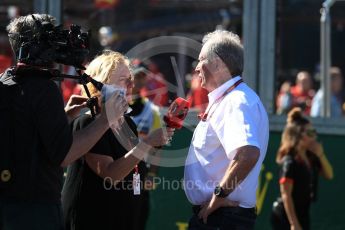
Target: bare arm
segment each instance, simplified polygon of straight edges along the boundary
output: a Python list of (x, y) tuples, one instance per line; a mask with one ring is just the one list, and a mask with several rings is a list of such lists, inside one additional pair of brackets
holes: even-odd
[(321, 175), (325, 178), (329, 180), (333, 179), (334, 175), (333, 173), (333, 169), (325, 154), (322, 154), (319, 158), (321, 165)]
[(280, 184), (280, 189), (285, 211), (287, 215), (289, 222), (291, 226), (291, 229), (297, 229), (295, 230), (302, 229), (296, 215), (294, 204), (292, 199), (292, 195), (293, 184), (286, 182), (287, 183)]
[(117, 92), (111, 96), (103, 107), (100, 116), (87, 127), (74, 133), (73, 136), (73, 142), (71, 147), (65, 158), (61, 164), (62, 168), (68, 165), (88, 152), (92, 148), (108, 129), (110, 125), (117, 121), (121, 117), (128, 107), (128, 105), (124, 97), (123, 97)]
[(254, 146), (244, 146), (239, 148), (235, 157), (231, 163), (230, 163), (229, 167), (220, 183), (220, 186), (224, 189), (226, 194), (230, 194), (247, 176), (249, 173), (254, 167), (259, 159), (260, 153), (258, 148)]
[(67, 116), (69, 122), (70, 122), (80, 114), (81, 109), (86, 108), (87, 106), (86, 102), (88, 99), (89, 98), (78, 95), (72, 95), (67, 103), (65, 107), (65, 112)]
[(333, 175), (333, 170), (332, 166), (328, 160), (324, 152), (324, 150), (322, 144), (318, 142), (316, 140), (310, 144), (309, 150), (318, 157), (319, 160), (321, 164), (321, 175), (325, 178), (330, 180), (333, 179), (334, 173)]
[(150, 151), (152, 147), (145, 144), (141, 142), (135, 147), (122, 157), (114, 161), (112, 157), (92, 153), (86, 154), (85, 158), (87, 163), (92, 170), (98, 175), (103, 178), (110, 177), (115, 184), (120, 181), (129, 174), (138, 163), (142, 160), (146, 153)]
[(100, 116), (93, 122), (90, 125), (83, 129), (78, 131), (73, 134), (73, 142), (71, 147), (69, 151), (61, 164), (62, 168), (67, 166), (88, 152), (97, 142), (107, 130), (109, 126), (108, 122), (105, 116)]
[(153, 146), (162, 146), (166, 144), (168, 140), (173, 134), (174, 130), (168, 128), (166, 131), (162, 129), (155, 130), (146, 137), (143, 142), (141, 142), (132, 149), (122, 157), (114, 161), (112, 157), (102, 155), (98, 154), (90, 153), (85, 156), (87, 163), (92, 170), (98, 175), (103, 178), (111, 177), (114, 183), (115, 184), (121, 180), (128, 175), (139, 162), (143, 159), (145, 155), (156, 150)]
[[(220, 184), (226, 194), (230, 194), (247, 176), (256, 164), (259, 158), (260, 154), (259, 149), (253, 146), (244, 146), (237, 149), (237, 153), (235, 157), (231, 162)], [(207, 223), (207, 218), (209, 214), (221, 207), (238, 206), (238, 202), (231, 201), (226, 198), (222, 198), (218, 197), (213, 194), (210, 202), (204, 204), (198, 215), (199, 217), (203, 219), (204, 223)]]

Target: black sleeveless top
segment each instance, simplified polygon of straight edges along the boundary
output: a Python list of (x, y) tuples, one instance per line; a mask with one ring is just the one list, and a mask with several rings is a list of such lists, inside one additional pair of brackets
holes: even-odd
[[(104, 179), (97, 175), (88, 165), (83, 159), (80, 159), (68, 168), (67, 175), (62, 194), (63, 200), (64, 217), (66, 225), (66, 229), (130, 229), (131, 215), (132, 210), (136, 208), (136, 204), (142, 200), (143, 192), (139, 195), (133, 195), (132, 181), (134, 170), (130, 173), (120, 182), (116, 185), (110, 178)], [(90, 151), (92, 153), (110, 156), (115, 160), (120, 158), (128, 152), (119, 142), (115, 137), (111, 129), (108, 129), (99, 141)], [(73, 130), (76, 131), (85, 127), (93, 121), (90, 115), (82, 115), (73, 122)], [(141, 179), (142, 180), (148, 172), (144, 162), (140, 162), (138, 166)], [(125, 116), (125, 120), (137, 137), (136, 126), (129, 116)]]
[(309, 212), (309, 207), (311, 203), (316, 200), (317, 194), (318, 176), (321, 168), (321, 164), (318, 158), (312, 153), (307, 151), (307, 156), (310, 164), (310, 168), (304, 162), (297, 159), (291, 155), (287, 155), (283, 158), (283, 162), (281, 166), (280, 173), (280, 179), (286, 178), (293, 182), (293, 186), (292, 197), (297, 215), (301, 217), (307, 215)]

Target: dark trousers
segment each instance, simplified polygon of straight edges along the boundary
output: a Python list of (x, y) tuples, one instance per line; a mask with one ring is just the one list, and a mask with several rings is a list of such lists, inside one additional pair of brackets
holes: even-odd
[(57, 204), (41, 204), (29, 202), (4, 202), (0, 201), (0, 230), (59, 230), (63, 230), (62, 213), (61, 205)]
[[(272, 228), (274, 230), (290, 230), (290, 224), (283, 205), (282, 200), (274, 202), (272, 211), (270, 219)], [(297, 215), (298, 220), (303, 230), (309, 230), (310, 228), (310, 222), (309, 213), (308, 211), (303, 213), (302, 214), (300, 210), (297, 211), (300, 211), (296, 213)]]
[(254, 228), (256, 217), (255, 208), (250, 208), (232, 207), (220, 208), (215, 211), (208, 216), (207, 220), (207, 224), (204, 224), (202, 219), (198, 219), (198, 214), (200, 210), (200, 206), (193, 206), (193, 210), (194, 214), (189, 222), (189, 230), (253, 230)]

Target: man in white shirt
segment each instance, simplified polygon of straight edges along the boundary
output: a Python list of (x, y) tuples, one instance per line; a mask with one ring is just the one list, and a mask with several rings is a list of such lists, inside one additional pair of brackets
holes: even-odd
[(217, 30), (204, 37), (202, 49), (199, 56), (199, 62), (196, 69), (201, 81), (201, 86), (208, 90), (209, 104), (194, 132), (186, 163), (184, 183), (185, 192), (189, 200), (193, 205), (194, 214), (189, 223), (189, 229), (253, 229), (256, 217), (255, 209), (256, 199), (256, 191), (260, 169), (266, 153), (269, 133), (267, 113), (256, 93), (245, 84), (240, 76), (243, 70), (243, 48), (237, 35), (227, 31)]

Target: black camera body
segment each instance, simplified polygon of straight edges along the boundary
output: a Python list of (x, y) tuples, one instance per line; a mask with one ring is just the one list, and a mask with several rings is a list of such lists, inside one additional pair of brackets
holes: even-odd
[(80, 26), (76, 25), (71, 25), (69, 30), (63, 29), (62, 25), (56, 26), (48, 22), (41, 23), (33, 17), (36, 25), (38, 29), (36, 33), (33, 34), (31, 30), (25, 33), (20, 36), (20, 43), (21, 43), (18, 54), (18, 61), (29, 65), (42, 66), (49, 66), (53, 63), (56, 63), (73, 66), (80, 69), (86, 69), (83, 65), (87, 59), (89, 52), (89, 33), (82, 32)]
[[(95, 117), (96, 112), (98, 112), (98, 104), (94, 97), (92, 99), (86, 84), (90, 81), (98, 90), (102, 90), (103, 84), (98, 82), (88, 75), (81, 71), (86, 69), (83, 65), (87, 59), (89, 54), (89, 38), (90, 32), (82, 32), (80, 26), (72, 24), (68, 30), (63, 29), (62, 25), (56, 26), (49, 22), (41, 22), (36, 19), (34, 15), (31, 15), (35, 22), (36, 29), (34, 31), (30, 30), (20, 34), (19, 41), (20, 46), (16, 54), (19, 63), (23, 63), (26, 65), (17, 65), (6, 72), (11, 75), (11, 79), (15, 82), (19, 81), (21, 76), (27, 75), (28, 71), (35, 76), (49, 76), (51, 79), (60, 81), (66, 78), (71, 78), (83, 85), (86, 93), (89, 98), (87, 105), (90, 108), (92, 116)], [(78, 76), (62, 74), (59, 70), (53, 69), (53, 63), (57, 63), (66, 65), (73, 66), (77, 69)]]

